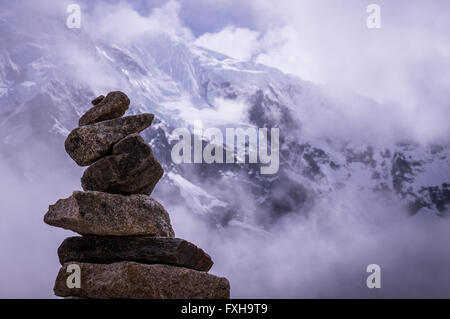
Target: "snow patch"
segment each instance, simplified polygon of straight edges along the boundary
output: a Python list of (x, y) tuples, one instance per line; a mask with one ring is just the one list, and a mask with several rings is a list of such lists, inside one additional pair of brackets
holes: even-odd
[(214, 207), (228, 207), (227, 203), (224, 202), (211, 195), (207, 192), (201, 188), (195, 185), (180, 175), (169, 171), (166, 175), (179, 187), (182, 196), (188, 203), (192, 203), (198, 208), (200, 213), (205, 214), (209, 212)]

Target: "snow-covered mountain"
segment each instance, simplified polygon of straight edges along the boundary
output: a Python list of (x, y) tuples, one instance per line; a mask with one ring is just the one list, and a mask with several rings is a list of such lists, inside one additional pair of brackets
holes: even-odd
[[(332, 128), (336, 123), (316, 123), (318, 118), (350, 105), (370, 110), (379, 106), (375, 101), (357, 97), (344, 101), (336, 100), (323, 88), (264, 65), (239, 61), (161, 33), (145, 35), (125, 44), (102, 41), (82, 31), (59, 28), (57, 33), (38, 32), (31, 35), (3, 19), (0, 23), (0, 144), (3, 160), (27, 178), (37, 178), (42, 167), (73, 166), (64, 153), (63, 142), (68, 133), (77, 126), (77, 119), (89, 108), (91, 99), (112, 90), (121, 90), (129, 96), (131, 101), (130, 113), (152, 112), (156, 115), (155, 123), (143, 134), (166, 171), (165, 176), (158, 186), (155, 197), (164, 199), (165, 203), (183, 206), (219, 227), (232, 226), (258, 231), (269, 227), (281, 217), (290, 214), (308, 214), (318, 201), (336, 199), (342, 191), (363, 192), (388, 204), (401, 202), (411, 214), (428, 213), (443, 215), (450, 209), (450, 158), (449, 145), (442, 143), (424, 145), (404, 138), (382, 142), (361, 141), (357, 136), (337, 134), (311, 134), (313, 126), (326, 125)], [(174, 164), (169, 154), (176, 140), (171, 133), (175, 128), (192, 126), (193, 120), (202, 120), (205, 127), (280, 127), (280, 169), (276, 175), (260, 175), (259, 164)]]

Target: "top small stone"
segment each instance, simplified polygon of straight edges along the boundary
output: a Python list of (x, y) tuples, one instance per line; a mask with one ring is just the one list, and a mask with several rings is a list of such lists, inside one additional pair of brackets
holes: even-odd
[(101, 95), (99, 96), (93, 100), (91, 101), (92, 105), (96, 105), (102, 101), (105, 97), (106, 96)]
[(90, 109), (80, 118), (79, 122), (79, 126), (88, 125), (107, 120), (118, 118), (124, 115), (129, 106), (130, 101), (126, 94), (119, 91), (109, 92), (106, 97), (100, 96), (95, 99), (91, 102), (94, 106)]

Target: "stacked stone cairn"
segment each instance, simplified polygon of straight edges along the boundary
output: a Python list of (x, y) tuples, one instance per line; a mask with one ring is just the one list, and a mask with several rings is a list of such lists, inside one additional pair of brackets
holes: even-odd
[[(92, 100), (93, 106), (79, 119), (79, 126), (70, 133), (65, 142), (65, 150), (79, 166), (88, 166), (81, 179), (83, 191), (74, 191), (71, 197), (59, 200), (50, 207), (44, 218), (46, 224), (74, 231), (81, 236), (66, 238), (57, 251), (61, 266), (54, 288), (55, 295), (63, 297), (94, 298), (229, 298), (230, 288), (228, 280), (208, 273), (213, 263), (209, 255), (192, 243), (175, 237), (169, 215), (162, 205), (149, 196), (165, 171), (152, 154), (151, 147), (145, 142), (139, 133), (152, 124), (154, 114), (141, 114), (122, 117), (129, 107), (130, 100), (124, 93), (116, 91)], [(80, 273), (79, 288), (68, 284), (73, 271), (73, 264), (77, 265)]]

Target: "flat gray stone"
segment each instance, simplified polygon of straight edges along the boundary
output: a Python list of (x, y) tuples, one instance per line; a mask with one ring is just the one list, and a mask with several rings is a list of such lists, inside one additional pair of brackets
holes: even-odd
[[(70, 262), (63, 265), (58, 274), (54, 287), (54, 291), (57, 296), (66, 297), (96, 298), (103, 299), (228, 299), (230, 295), (230, 285), (227, 279), (203, 272), (181, 267), (157, 264), (149, 265), (132, 262), (121, 262), (109, 264), (99, 264)], [(71, 273), (66, 271), (69, 264), (77, 264), (80, 268), (81, 283), (80, 288), (67, 288), (67, 280)]]
[(177, 238), (153, 237), (123, 236), (85, 236), (81, 237), (72, 237), (65, 239), (58, 249), (58, 255), (61, 264), (72, 261), (102, 264), (108, 264), (123, 261), (132, 261), (147, 264), (167, 264), (189, 268), (201, 271), (207, 271), (212, 267), (213, 263), (210, 256), (195, 245), (185, 240)]
[(174, 232), (171, 225), (169, 215), (162, 205), (150, 197), (145, 195), (135, 195), (125, 196), (117, 194), (111, 194), (99, 192), (85, 192), (75, 191), (70, 197), (58, 200), (55, 204), (50, 206), (44, 218), (44, 222), (53, 226), (71, 230), (83, 235), (103, 235), (126, 236), (151, 236), (174, 237)]

